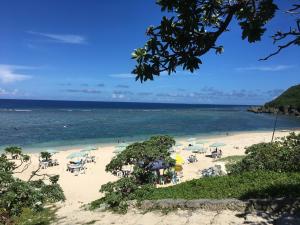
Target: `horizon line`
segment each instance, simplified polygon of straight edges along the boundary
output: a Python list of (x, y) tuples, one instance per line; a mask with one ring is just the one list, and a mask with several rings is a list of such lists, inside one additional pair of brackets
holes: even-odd
[(193, 106), (198, 105), (210, 105), (237, 106), (261, 106), (258, 104), (230, 104), (204, 103), (178, 103), (154, 102), (149, 102), (123, 101), (108, 101), (90, 100), (64, 100), (46, 99), (17, 99), (9, 98), (11, 99), (4, 98), (0, 98), (0, 102), (2, 100), (8, 100), (27, 101), (49, 101), (56, 102), (54, 101), (61, 102), (83, 102), (102, 103), (122, 103), (141, 104), (159, 104), (178, 105), (189, 105)]

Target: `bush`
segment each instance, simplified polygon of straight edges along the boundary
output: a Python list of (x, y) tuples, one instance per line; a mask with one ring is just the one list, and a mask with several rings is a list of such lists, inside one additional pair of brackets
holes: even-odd
[[(45, 203), (52, 203), (65, 199), (62, 188), (57, 183), (59, 176), (54, 176), (50, 178), (52, 184), (49, 185), (45, 184), (43, 180), (28, 181), (24, 181), (14, 177), (15, 170), (22, 171), (26, 170), (31, 162), (29, 156), (22, 153), (21, 148), (15, 147), (6, 148), (6, 153), (11, 154), (11, 159), (5, 154), (0, 155), (0, 192), (1, 196), (0, 201), (0, 220), (1, 224), (18, 224), (48, 224), (34, 216), (42, 215), (47, 212), (44, 207)], [(28, 216), (32, 214), (30, 219), (25, 223), (22, 218)], [(38, 173), (35, 171), (33, 175)], [(32, 223), (27, 223), (29, 220)]]
[(242, 172), (251, 171), (262, 170), (282, 172), (300, 172), (300, 134), (291, 133), (290, 135), (280, 140), (273, 143), (264, 143), (256, 144), (251, 146), (246, 149), (246, 157), (240, 161), (233, 165), (229, 167), (231, 173), (237, 174)]
[(127, 202), (134, 199), (138, 199), (145, 195), (146, 190), (148, 190), (152, 187), (156, 180), (155, 174), (149, 165), (155, 161), (160, 160), (167, 165), (171, 165), (175, 163), (173, 159), (170, 157), (170, 153), (168, 150), (175, 144), (175, 140), (169, 136), (157, 136), (149, 138), (150, 139), (141, 143), (134, 143), (130, 145), (123, 151), (115, 156), (106, 167), (106, 171), (116, 175), (119, 172), (123, 172), (123, 166), (131, 166), (133, 169), (129, 175), (129, 177), (122, 178), (115, 182), (110, 182), (101, 186), (100, 192), (104, 193), (106, 196), (91, 203), (91, 209), (97, 208), (104, 204), (114, 211), (125, 212), (128, 206)]
[(14, 224), (19, 225), (47, 225), (51, 224), (52, 221), (55, 220), (55, 211), (52, 209), (47, 208), (42, 211), (36, 212), (29, 208), (23, 208), (21, 214), (17, 217), (14, 218)]
[(256, 198), (295, 197), (300, 197), (300, 173), (284, 173), (260, 171), (256, 171), (254, 172), (247, 172), (237, 175), (233, 175), (217, 177), (210, 177), (192, 180), (168, 187), (160, 188), (156, 188), (149, 191), (142, 197), (142, 200), (163, 199), (185, 199), (189, 200), (194, 199), (214, 199), (233, 198), (245, 200), (245, 199)]

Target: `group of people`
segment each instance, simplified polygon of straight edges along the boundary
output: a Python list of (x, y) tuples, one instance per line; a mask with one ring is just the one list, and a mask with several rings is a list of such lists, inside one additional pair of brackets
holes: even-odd
[(223, 153), (221, 149), (215, 148), (216, 149), (212, 151), (211, 154), (212, 158), (221, 158), (221, 157)]
[(67, 165), (67, 171), (71, 172), (72, 173), (77, 172), (77, 174), (80, 172), (85, 173), (86, 168), (85, 164), (88, 163), (93, 163), (91, 162), (95, 163), (96, 162), (95, 160), (95, 156), (90, 156), (88, 155), (84, 158), (79, 159), (81, 160), (75, 161), (69, 161), (69, 163)]

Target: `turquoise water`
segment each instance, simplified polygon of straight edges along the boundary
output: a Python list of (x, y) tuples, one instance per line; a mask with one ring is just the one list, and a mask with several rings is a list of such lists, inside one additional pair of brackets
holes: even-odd
[[(274, 123), (275, 115), (250, 113), (246, 111), (248, 106), (195, 105), (146, 104), (128, 103), (106, 103), (84, 102), (32, 101), (26, 101), (0, 100), (0, 149), (5, 146), (14, 145), (22, 146), (23, 148), (38, 151), (45, 148), (62, 148), (62, 146), (81, 146), (89, 144), (102, 143), (115, 143), (118, 141), (127, 141), (142, 140), (150, 136), (160, 134), (166, 134), (173, 135), (178, 137), (183, 136), (201, 135), (206, 136), (232, 132), (255, 131), (272, 130)], [(300, 128), (300, 119), (295, 117), (279, 116), (277, 125), (278, 129), (289, 129)]]

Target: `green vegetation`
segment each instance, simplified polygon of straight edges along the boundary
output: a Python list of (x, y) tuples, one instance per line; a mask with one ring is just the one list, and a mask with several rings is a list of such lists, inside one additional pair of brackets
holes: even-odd
[(300, 111), (300, 85), (296, 85), (291, 87), (283, 93), (278, 97), (272, 101), (265, 104), (265, 107), (272, 107), (280, 109), (283, 111), (282, 108), (285, 107), (291, 107)]
[(151, 191), (146, 191), (146, 194), (142, 198), (142, 200), (149, 199), (147, 200), (156, 199), (214, 199), (235, 198), (240, 199), (259, 198), (282, 197), (300, 197), (300, 173), (282, 173), (259, 171), (254, 172), (247, 172), (236, 175), (202, 178), (189, 181), (173, 186), (162, 188), (151, 189)]
[(28, 208), (23, 208), (21, 213), (18, 217), (14, 217), (13, 219), (13, 223), (17, 225), (47, 225), (56, 220), (55, 214), (56, 210), (56, 209), (51, 208), (47, 208), (41, 211), (33, 211), (32, 209)]
[[(229, 163), (229, 175), (217, 177), (206, 177), (185, 182), (172, 186), (160, 188), (155, 188), (152, 182), (139, 183), (135, 180), (137, 177), (131, 176), (102, 186), (101, 190), (106, 194), (104, 198), (95, 201), (90, 204), (92, 209), (101, 207), (104, 204), (114, 210), (125, 212), (127, 208), (127, 202), (130, 200), (136, 200), (140, 201), (144, 200), (161, 199), (212, 199), (235, 198), (244, 200), (251, 198), (300, 197), (300, 134), (291, 133), (291, 134), (273, 143), (264, 143), (252, 145), (246, 149), (246, 156), (235, 156), (227, 157), (221, 160)], [(128, 155), (130, 151), (123, 154)]]
[(242, 172), (255, 171), (259, 170), (281, 172), (300, 172), (300, 134), (291, 133), (290, 135), (277, 141), (273, 143), (264, 143), (256, 144), (251, 146), (246, 149), (246, 157), (232, 166), (229, 172), (233, 174), (238, 174)]
[(222, 158), (217, 159), (216, 162), (222, 162), (231, 163), (235, 163), (241, 160), (246, 156), (242, 155), (232, 155), (234, 156), (229, 156)]
[[(237, 22), (241, 29), (242, 35), (242, 39), (246, 39), (250, 43), (260, 41), (266, 30), (266, 24), (273, 18), (278, 7), (273, 0), (231, 1), (216, 0), (212, 1), (186, 0), (157, 0), (156, 2), (167, 15), (162, 18), (161, 23), (157, 26), (150, 26), (146, 33), (149, 39), (143, 47), (134, 50), (131, 57), (136, 61), (136, 65), (132, 73), (136, 75), (136, 80), (145, 81), (154, 79), (154, 76), (158, 76), (163, 72), (170, 74), (176, 72), (177, 68), (193, 72), (198, 69), (202, 63), (200, 57), (214, 50), (216, 54), (220, 54), (224, 51), (224, 47), (217, 43), (224, 32), (229, 31), (230, 24)], [(287, 25), (288, 31), (278, 31), (272, 37), (274, 43), (280, 43), (277, 51), (262, 59), (266, 60), (277, 54), (282, 50), (293, 45), (300, 46), (299, 4), (293, 4), (289, 10), (285, 10), (287, 16), (294, 16), (295, 21), (295, 25)]]
[(158, 178), (153, 172), (153, 169), (149, 165), (153, 162), (160, 160), (166, 167), (176, 162), (170, 157), (170, 153), (168, 150), (175, 144), (175, 140), (168, 136), (155, 136), (146, 141), (139, 143), (134, 143), (130, 145), (123, 151), (115, 156), (106, 167), (106, 171), (116, 175), (119, 173), (124, 174), (130, 166), (131, 171), (116, 182), (109, 182), (101, 186), (100, 192), (104, 193), (106, 195), (102, 199), (95, 201), (91, 204), (91, 208), (96, 208), (103, 204), (108, 205), (112, 210), (124, 212), (128, 208), (127, 201), (130, 200), (135, 199), (138, 195), (143, 194), (138, 191), (143, 187), (147, 190), (155, 183), (157, 182)]
[[(1, 196), (0, 201), (0, 224), (24, 224), (28, 225), (35, 224), (49, 224), (49, 221), (53, 218), (54, 214), (50, 209), (45, 209), (45, 204), (60, 201), (66, 199), (61, 188), (57, 183), (59, 177), (55, 176), (51, 177), (46, 174), (39, 174), (39, 169), (33, 171), (28, 181), (24, 181), (14, 177), (14, 174), (23, 172), (29, 167), (31, 160), (29, 156), (22, 153), (22, 149), (18, 147), (10, 147), (5, 149), (6, 154), (2, 154), (0, 157), (0, 192)], [(38, 176), (42, 176), (50, 177), (50, 184), (46, 184), (42, 179), (32, 180)]]

